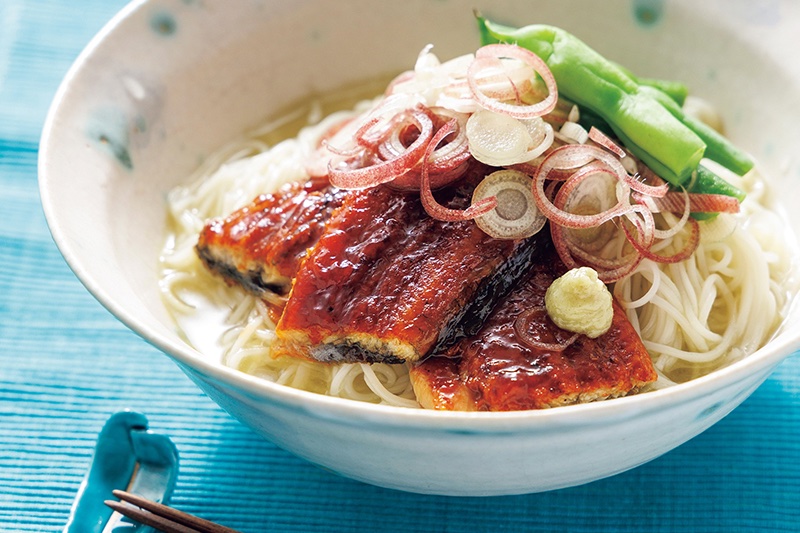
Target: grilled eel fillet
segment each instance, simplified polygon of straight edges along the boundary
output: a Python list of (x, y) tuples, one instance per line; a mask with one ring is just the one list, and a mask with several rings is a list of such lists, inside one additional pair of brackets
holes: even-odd
[[(491, 239), (472, 222), (443, 222), (428, 217), (416, 195), (404, 195), (382, 186), (349, 194), (328, 222), (326, 230), (301, 264), (276, 331), (278, 337), (273, 346), (273, 353), (308, 357), (322, 361), (399, 363), (419, 360), (435, 347), (442, 347), (477, 329), (496, 303), (528, 269), (537, 248), (535, 239), (516, 241)], [(456, 188), (439, 192), (439, 200), (452, 208), (468, 207), (475, 183), (487, 173), (486, 167), (479, 166)]]
[[(503, 411), (536, 409), (597, 400), (626, 395), (655, 380), (657, 376), (647, 351), (619, 305), (615, 301), (612, 325), (608, 332), (593, 340), (583, 335), (561, 352), (533, 348), (521, 340), (515, 330), (515, 322), (520, 315), (533, 307), (544, 306), (544, 295), (551, 282), (566, 270), (555, 253), (533, 267), (528, 278), (496, 307), (477, 334), (461, 340), (449, 348), (413, 365), (410, 372), (413, 386), (419, 402), (424, 408), (471, 411), (480, 410)], [(544, 313), (534, 313), (526, 325), (529, 332), (539, 335), (543, 342), (549, 342), (572, 335), (555, 326)]]
[(207, 223), (199, 236), (196, 252), (207, 268), (224, 279), (230, 285), (238, 284), (257, 296), (263, 296), (269, 291), (283, 296), (288, 293), (300, 262), (322, 234), (333, 210), (340, 205), (346, 193), (330, 186), (326, 180), (316, 180), (301, 184), (290, 184), (271, 194), (260, 195), (250, 204), (225, 217), (213, 219)]
[[(273, 194), (261, 195), (251, 204), (226, 217), (210, 221), (202, 231), (196, 249), (204, 264), (231, 285), (238, 284), (257, 296), (290, 293), (279, 320), (272, 353), (332, 361), (396, 363), (417, 360), (434, 348), (441, 349), (466, 335), (474, 333), (497, 302), (526, 271), (537, 252), (537, 240), (509, 241), (491, 239), (470, 221), (446, 223), (428, 217), (415, 195), (404, 195), (383, 186), (360, 191), (340, 191), (318, 181), (302, 185), (290, 185)], [(438, 192), (439, 199), (455, 209), (468, 207), (474, 185), (489, 171), (484, 165), (475, 165), (459, 188)]]

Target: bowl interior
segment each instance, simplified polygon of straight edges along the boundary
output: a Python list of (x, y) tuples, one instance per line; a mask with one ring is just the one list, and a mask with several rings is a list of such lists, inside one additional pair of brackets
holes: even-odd
[[(184, 181), (193, 169), (225, 142), (254, 127), (294, 101), (333, 89), (411, 68), (418, 52), (430, 41), (442, 59), (473, 51), (479, 42), (470, 4), (417, 0), (380, 4), (363, 1), (242, 2), (234, 9), (220, 2), (171, 2), (157, 0), (133, 3), (91, 43), (69, 74), (54, 103), (42, 141), (41, 180), (43, 203), (56, 241), (75, 272), (97, 298), (130, 327), (186, 365), (212, 373), (218, 362), (207, 361), (179, 338), (161, 302), (158, 289), (158, 256), (165, 234), (165, 194)], [(484, 14), (507, 24), (543, 22), (562, 26), (640, 75), (686, 81), (693, 92), (717, 104), (734, 141), (756, 155), (783, 198), (800, 198), (800, 164), (793, 143), (800, 112), (800, 71), (778, 47), (800, 18), (761, 21), (733, 10), (723, 16), (710, 5), (698, 6), (694, 2), (616, 1), (599, 4), (579, 1), (506, 1), (488, 4)], [(792, 229), (800, 228), (800, 209), (783, 211)], [(795, 347), (798, 334), (785, 331), (778, 345)], [(788, 321), (800, 320), (797, 307)]]

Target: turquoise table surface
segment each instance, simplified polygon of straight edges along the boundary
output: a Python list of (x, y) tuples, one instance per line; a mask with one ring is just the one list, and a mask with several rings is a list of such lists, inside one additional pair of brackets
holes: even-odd
[(476, 499), (421, 496), (377, 488), (343, 478), (306, 463), (252, 433), (216, 406), (166, 357), (124, 327), (89, 295), (64, 262), (51, 238), (39, 202), (37, 179), (38, 142), (48, 106), (64, 73), (93, 35), (124, 5), (124, 0), (0, 0), (0, 532), (61, 531), (91, 458), (97, 434), (110, 414), (128, 407), (146, 415), (153, 431), (171, 436), (181, 455), (181, 467), (172, 502), (176, 507), (246, 532), (277, 531), (549, 531), (600, 532), (800, 531), (800, 355), (788, 359), (743, 405), (705, 433), (654, 461), (628, 472), (583, 486), (543, 494)]

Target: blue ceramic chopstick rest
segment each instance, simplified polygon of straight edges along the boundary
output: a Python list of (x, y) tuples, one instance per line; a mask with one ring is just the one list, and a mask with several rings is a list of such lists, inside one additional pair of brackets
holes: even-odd
[(90, 468), (76, 496), (64, 533), (150, 533), (152, 529), (132, 521), (114, 512), (103, 503), (108, 499), (116, 499), (111, 492), (116, 489), (124, 490), (164, 504), (169, 502), (178, 475), (178, 452), (172, 441), (166, 436), (149, 432), (147, 418), (139, 413), (127, 410), (113, 414), (100, 431)]

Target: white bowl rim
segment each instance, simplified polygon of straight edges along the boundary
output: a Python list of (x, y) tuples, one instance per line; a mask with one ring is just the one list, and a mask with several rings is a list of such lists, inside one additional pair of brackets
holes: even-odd
[[(60, 85), (47, 114), (41, 137), (38, 161), (40, 195), (46, 220), (57, 247), (76, 276), (92, 295), (113, 315), (134, 332), (182, 366), (189, 367), (207, 379), (221, 382), (261, 401), (271, 402), (351, 423), (367, 422), (392, 427), (484, 432), (509, 431), (526, 432), (547, 426), (603, 425), (609, 421), (680, 404), (731, 386), (760, 371), (765, 371), (800, 350), (800, 329), (793, 337), (785, 333), (769, 341), (765, 346), (733, 364), (691, 381), (655, 391), (602, 401), (563, 406), (553, 409), (499, 412), (470, 412), (415, 409), (368, 403), (328, 396), (280, 385), (211, 361), (181, 339), (170, 339), (154, 334), (141, 326), (139, 320), (113, 299), (104, 288), (97, 283), (85, 263), (69, 245), (59, 224), (58, 211), (48, 189), (48, 183), (52, 178), (48, 164), (51, 148), (51, 140), (57, 128), (59, 113), (72, 80), (79, 76), (88, 60), (106, 37), (147, 4), (149, 0), (133, 0), (114, 15), (89, 42), (71, 66)], [(796, 297), (792, 305), (799, 305)]]

